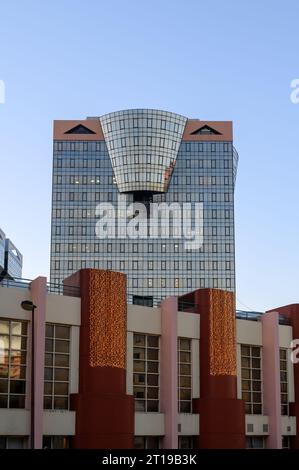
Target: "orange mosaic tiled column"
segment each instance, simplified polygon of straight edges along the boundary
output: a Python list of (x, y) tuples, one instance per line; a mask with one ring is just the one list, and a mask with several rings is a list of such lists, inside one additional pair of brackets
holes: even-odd
[(245, 448), (245, 416), (244, 401), (237, 399), (236, 323), (234, 293), (216, 289), (200, 289), (183, 297), (184, 301), (189, 301), (191, 295), (197, 311), (200, 315), (200, 399), (194, 401), (195, 411), (200, 414), (200, 425), (199, 448)]
[(72, 396), (72, 406), (76, 413), (76, 434), (74, 438), (74, 448), (132, 448), (134, 435), (134, 401), (132, 396), (126, 395), (126, 328), (127, 314), (126, 291), (126, 276), (121, 273), (91, 269), (84, 269), (65, 280), (66, 285), (80, 286), (81, 306), (80, 348), (79, 371), (79, 393)]

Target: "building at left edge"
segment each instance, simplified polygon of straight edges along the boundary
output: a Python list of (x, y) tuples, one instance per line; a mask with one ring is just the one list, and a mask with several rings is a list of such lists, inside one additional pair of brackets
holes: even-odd
[[(0, 448), (7, 448), (198, 448), (299, 448), (299, 365), (290, 361), (291, 341), (299, 336), (299, 304), (288, 305), (265, 313), (235, 311), (234, 292), (217, 289), (199, 289), (180, 297), (167, 297), (156, 308), (127, 303), (126, 275), (117, 272), (83, 268), (65, 280), (63, 285), (49, 284), (43, 276), (29, 282), (3, 280), (0, 289)], [(21, 304), (32, 305), (32, 311), (22, 309)]]
[(21, 253), (9, 238), (7, 238), (4, 232), (0, 228), (0, 279), (7, 278), (13, 279), (22, 277), (23, 257)]

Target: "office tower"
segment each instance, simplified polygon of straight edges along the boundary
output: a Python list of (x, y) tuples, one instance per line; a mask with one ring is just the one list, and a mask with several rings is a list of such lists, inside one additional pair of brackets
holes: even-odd
[(5, 234), (0, 228), (0, 280), (4, 278), (8, 278), (13, 279), (22, 277), (22, 272), (23, 258), (20, 252), (10, 239), (6, 238)]
[[(54, 121), (54, 128), (51, 265), (51, 282), (58, 283), (80, 268), (102, 268), (126, 273), (128, 277), (128, 291), (134, 303), (152, 304), (154, 300), (171, 295), (180, 295), (198, 288), (218, 288), (235, 291), (234, 240), (234, 190), (237, 162), (237, 154), (233, 146), (232, 123), (219, 121), (203, 121), (196, 119), (189, 119), (171, 112), (147, 109), (139, 109), (115, 112), (99, 117), (94, 117), (81, 121)], [(164, 232), (155, 238), (151, 237), (151, 232), (146, 228), (147, 237), (135, 238), (124, 236), (126, 209), (132, 203), (145, 205), (147, 217), (151, 217), (153, 203), (178, 204), (170, 219), (171, 223), (169, 238)], [(195, 249), (186, 244), (186, 237), (180, 236), (179, 221), (183, 213), (183, 204), (191, 204), (191, 220), (193, 228), (196, 221), (195, 205), (203, 204), (203, 244)], [(107, 238), (99, 238), (96, 229), (104, 203), (112, 208), (106, 214), (110, 221)], [(141, 212), (135, 210), (126, 219), (127, 224)], [(126, 206), (120, 206), (120, 196), (126, 199)], [(114, 214), (117, 220), (113, 229)], [(167, 217), (161, 223), (166, 225)]]

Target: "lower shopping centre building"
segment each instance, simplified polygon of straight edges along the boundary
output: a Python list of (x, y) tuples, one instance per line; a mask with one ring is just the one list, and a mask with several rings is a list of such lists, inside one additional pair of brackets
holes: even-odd
[(28, 283), (7, 281), (0, 289), (0, 448), (7, 448), (186, 448), (264, 448), (299, 447), (299, 365), (290, 360), (292, 339), (299, 338), (299, 303), (279, 308), (264, 314), (235, 312), (234, 293), (216, 289), (200, 289), (179, 298), (169, 296), (157, 308), (127, 303), (126, 276), (118, 272), (90, 269), (83, 269), (66, 279), (63, 288), (47, 284), (46, 278), (40, 277)]

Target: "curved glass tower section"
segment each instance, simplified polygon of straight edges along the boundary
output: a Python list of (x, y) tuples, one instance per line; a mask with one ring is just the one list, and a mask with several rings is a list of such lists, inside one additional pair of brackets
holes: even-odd
[(157, 193), (166, 192), (173, 172), (187, 119), (180, 115), (166, 111), (146, 109), (134, 109), (110, 113), (101, 117), (100, 120), (119, 193), (141, 191), (147, 191)]

